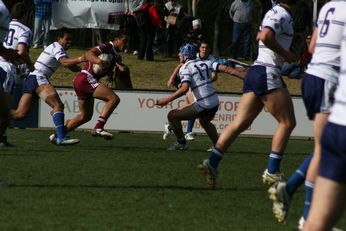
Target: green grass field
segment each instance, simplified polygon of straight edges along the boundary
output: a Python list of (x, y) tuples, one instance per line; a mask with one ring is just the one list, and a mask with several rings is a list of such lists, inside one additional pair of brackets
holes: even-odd
[[(300, 189), (294, 198), (288, 224), (284, 225), (277, 223), (271, 211), (271, 204), (266, 193), (267, 187), (261, 183), (261, 174), (266, 166), (268, 152), (270, 148), (270, 139), (240, 137), (226, 155), (220, 167), (220, 189), (209, 191), (195, 166), (210, 155), (205, 150), (211, 145), (206, 136), (197, 136), (195, 141), (189, 142), (189, 152), (165, 151), (174, 140), (172, 136), (168, 141), (163, 141), (160, 134), (114, 133), (115, 137), (110, 141), (92, 137), (89, 133), (81, 131), (73, 132), (70, 136), (82, 139), (78, 145), (66, 147), (56, 146), (48, 142), (49, 130), (25, 129), (9, 129), (9, 138), (16, 147), (0, 149), (0, 178), (9, 184), (0, 188), (1, 207), (0, 218), (0, 230), (161, 230), (209, 230), (247, 231), (295, 230), (302, 211), (304, 196), (303, 189)], [(313, 143), (307, 140), (291, 140), (287, 149), (287, 156), (283, 159), (282, 170), (289, 176), (312, 149)], [(345, 219), (339, 223), (338, 227), (346, 227)]]

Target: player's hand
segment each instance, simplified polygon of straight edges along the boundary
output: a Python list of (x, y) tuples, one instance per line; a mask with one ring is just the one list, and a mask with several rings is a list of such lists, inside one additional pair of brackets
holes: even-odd
[(162, 107), (168, 104), (169, 102), (167, 98), (162, 98), (155, 101), (157, 102), (154, 104)]
[(86, 55), (82, 55), (78, 57), (78, 61), (79, 63), (87, 61), (86, 57), (84, 56)]

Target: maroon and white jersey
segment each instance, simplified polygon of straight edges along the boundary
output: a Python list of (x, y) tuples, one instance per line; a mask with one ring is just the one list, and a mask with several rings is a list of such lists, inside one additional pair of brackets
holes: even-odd
[(101, 78), (105, 76), (114, 69), (115, 65), (116, 62), (120, 62), (121, 61), (121, 57), (117, 52), (112, 42), (110, 42), (108, 43), (102, 44), (96, 47), (101, 53), (105, 53), (110, 55), (111, 59), (109, 68), (108, 68), (101, 73), (99, 74), (95, 74), (93, 70), (93, 63), (89, 61), (87, 61), (85, 65), (82, 69), (82, 70), (87, 72), (92, 75), (95, 79), (99, 80)]

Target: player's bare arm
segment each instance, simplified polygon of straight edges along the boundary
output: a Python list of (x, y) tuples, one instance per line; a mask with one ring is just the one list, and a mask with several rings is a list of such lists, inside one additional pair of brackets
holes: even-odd
[(234, 68), (226, 66), (226, 65), (221, 64), (219, 65), (218, 66), (218, 70), (216, 71), (226, 73), (230, 75), (234, 76), (241, 79), (245, 79), (244, 78), (246, 74), (248, 69), (246, 68)]
[(180, 67), (184, 64), (183, 63), (179, 63), (176, 67), (173, 72), (170, 76), (167, 82), (167, 86), (168, 88), (172, 88), (174, 85), (174, 80), (176, 76), (179, 71)]
[(186, 83), (182, 83), (181, 87), (177, 89), (174, 93), (164, 98), (159, 99), (156, 101), (156, 105), (163, 106), (167, 105), (170, 102), (186, 94), (187, 91), (188, 93), (189, 88), (189, 84), (185, 82)]
[(94, 47), (85, 53), (85, 58), (91, 62), (99, 65), (103, 68), (106, 68), (111, 64), (107, 61), (105, 61), (101, 59), (98, 57), (101, 53), (101, 52), (98, 48)]
[(82, 55), (81, 56), (73, 58), (70, 58), (64, 57), (59, 60), (60, 64), (65, 67), (71, 67), (76, 65), (82, 62), (86, 61), (85, 57), (86, 56)]
[(286, 50), (282, 47), (280, 45), (275, 38), (275, 34), (274, 33), (271, 29), (267, 28), (263, 28), (258, 37), (264, 44), (267, 47), (273, 51), (278, 54), (286, 60), (284, 61), (290, 62), (294, 62), (296, 58), (295, 54), (294, 54), (291, 52)]

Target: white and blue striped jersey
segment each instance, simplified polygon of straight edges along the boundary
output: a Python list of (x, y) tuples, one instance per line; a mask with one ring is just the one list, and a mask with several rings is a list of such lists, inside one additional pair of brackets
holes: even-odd
[(7, 36), (3, 44), (5, 46), (4, 47), (12, 49), (17, 49), (18, 45), (21, 44), (25, 44), (28, 48), (30, 45), (31, 40), (32, 36), (32, 30), (17, 20), (12, 20), (9, 25), (9, 31)]
[[(291, 13), (286, 9), (279, 4), (274, 7), (266, 13), (264, 18), (261, 23), (260, 30), (267, 28), (271, 29), (275, 33), (275, 37), (280, 46), (287, 50), (290, 48), (294, 33), (293, 26), (293, 19)], [(262, 41), (259, 41), (259, 45), (258, 56), (254, 64), (257, 65), (262, 65), (270, 67), (274, 67), (281, 68), (284, 61), (283, 57), (266, 47)]]
[(210, 60), (205, 60), (197, 59), (195, 60), (190, 60), (181, 67), (179, 71), (179, 75), (181, 79), (181, 83), (187, 82), (190, 86), (190, 88), (195, 98), (195, 102), (201, 107), (205, 109), (209, 109), (214, 107), (218, 105), (219, 101), (218, 97), (214, 88), (212, 84), (212, 76), (211, 78), (212, 72), (216, 72), (219, 64)]
[(335, 0), (326, 3), (321, 9), (318, 17), (317, 24), (317, 37), (315, 49), (313, 54), (312, 59), (306, 71), (307, 73), (332, 82), (333, 83), (337, 83), (338, 79), (340, 64), (340, 51), (341, 45), (342, 35), (346, 22), (346, 1)]
[(0, 0), (0, 42), (2, 43), (5, 39), (8, 33), (9, 24), (10, 20), (10, 14), (6, 7), (2, 1), (3, 0)]
[(345, 118), (346, 112), (346, 27), (344, 27), (342, 38), (341, 46), (340, 71), (338, 81), (338, 86), (334, 96), (335, 96), (334, 104), (333, 105), (331, 109), (331, 113), (328, 118), (330, 122), (338, 124), (344, 126), (346, 126), (346, 116)]
[(31, 74), (34, 75), (44, 77), (48, 79), (56, 70), (60, 65), (59, 61), (61, 58), (68, 57), (68, 56), (65, 50), (58, 42), (55, 42), (51, 44), (46, 48), (44, 50), (40, 55), (34, 65), (35, 69)]

